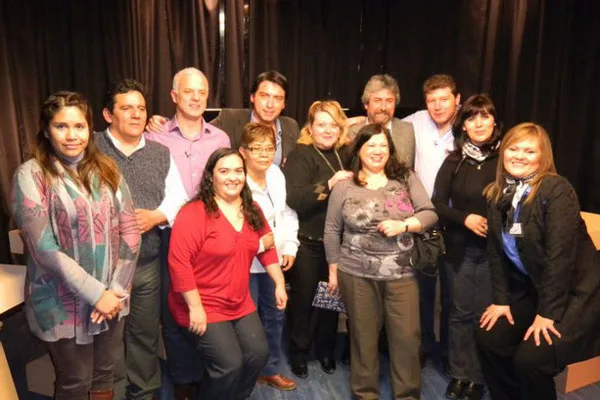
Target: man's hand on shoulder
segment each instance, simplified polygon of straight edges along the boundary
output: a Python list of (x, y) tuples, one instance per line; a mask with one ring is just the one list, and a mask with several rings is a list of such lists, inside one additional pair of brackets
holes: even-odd
[(139, 209), (135, 210), (136, 215), (136, 219), (139, 227), (142, 234), (152, 229), (156, 226), (166, 224), (167, 220), (163, 213), (157, 210)]
[(164, 126), (168, 120), (168, 119), (162, 116), (158, 115), (152, 115), (148, 120), (148, 122), (146, 126), (146, 131), (153, 133), (157, 133), (158, 134), (163, 133), (164, 129)]
[(350, 127), (355, 125), (359, 125), (367, 123), (366, 122), (366, 117), (364, 116), (356, 116), (347, 119), (348, 125)]

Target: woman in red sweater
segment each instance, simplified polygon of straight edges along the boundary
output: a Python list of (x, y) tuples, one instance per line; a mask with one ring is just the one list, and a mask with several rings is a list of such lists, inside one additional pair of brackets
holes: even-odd
[(208, 159), (197, 196), (181, 209), (173, 225), (169, 253), (169, 267), (171, 278), (171, 287), (168, 300), (171, 313), (202, 357), (206, 370), (200, 389), (203, 399), (244, 399), (249, 396), (261, 370), (267, 362), (268, 350), (262, 325), (249, 292), (250, 269), (253, 258), (257, 256), (275, 283), (275, 295), (278, 308), (284, 309), (287, 301), (284, 280), (278, 260), (276, 249), (272, 248), (258, 255), (259, 241), (270, 229), (258, 205), (252, 201), (251, 192), (246, 183), (246, 171), (243, 159), (236, 150), (223, 148), (215, 151)]

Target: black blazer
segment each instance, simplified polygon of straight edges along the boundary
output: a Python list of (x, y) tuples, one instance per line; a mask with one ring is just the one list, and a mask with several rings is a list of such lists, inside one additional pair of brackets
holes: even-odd
[(517, 251), (529, 276), (521, 274), (504, 254), (501, 235), (502, 216), (497, 204), (490, 204), (488, 210), (488, 250), (492, 280), (494, 304), (510, 305), (513, 297), (523, 295), (522, 288), (533, 285), (537, 294), (537, 314), (553, 320), (562, 337), (557, 343), (557, 353), (561, 366), (600, 355), (600, 256), (589, 236), (584, 222), (580, 215), (579, 201), (571, 184), (563, 177), (556, 175), (544, 178), (536, 195), (530, 204), (522, 204), (518, 220), (521, 224), (523, 235), (516, 239)]
[[(209, 122), (224, 131), (229, 135), (231, 142), (231, 146), (236, 149), (240, 147), (244, 127), (251, 119), (251, 109), (228, 109), (226, 108), (221, 110), (215, 119)], [(289, 153), (295, 146), (299, 136), (299, 128), (297, 122), (293, 119), (288, 117), (280, 116), (279, 119), (281, 125), (282, 135), (282, 149), (283, 161), (284, 163)]]

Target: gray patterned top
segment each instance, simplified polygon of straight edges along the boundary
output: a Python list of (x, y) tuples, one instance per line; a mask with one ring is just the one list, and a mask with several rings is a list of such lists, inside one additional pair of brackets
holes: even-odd
[(426, 229), (437, 222), (437, 215), (424, 187), (414, 173), (410, 172), (406, 183), (390, 179), (385, 187), (375, 190), (356, 185), (352, 180), (340, 182), (334, 188), (330, 196), (325, 227), (324, 238), (327, 260), (329, 264), (337, 263), (339, 269), (351, 275), (378, 280), (390, 280), (408, 277), (413, 275), (411, 260), (413, 253), (414, 240), (412, 233), (405, 233), (389, 238), (377, 230), (378, 223), (387, 219), (402, 220), (412, 216), (416, 217)]

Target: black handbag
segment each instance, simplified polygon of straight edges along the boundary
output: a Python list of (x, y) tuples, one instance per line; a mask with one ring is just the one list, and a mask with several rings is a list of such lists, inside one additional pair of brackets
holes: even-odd
[(430, 277), (436, 277), (438, 273), (437, 262), (438, 258), (445, 253), (445, 245), (440, 229), (431, 229), (421, 233), (414, 233), (414, 244), (415, 256), (413, 262), (413, 267), (417, 272)]

